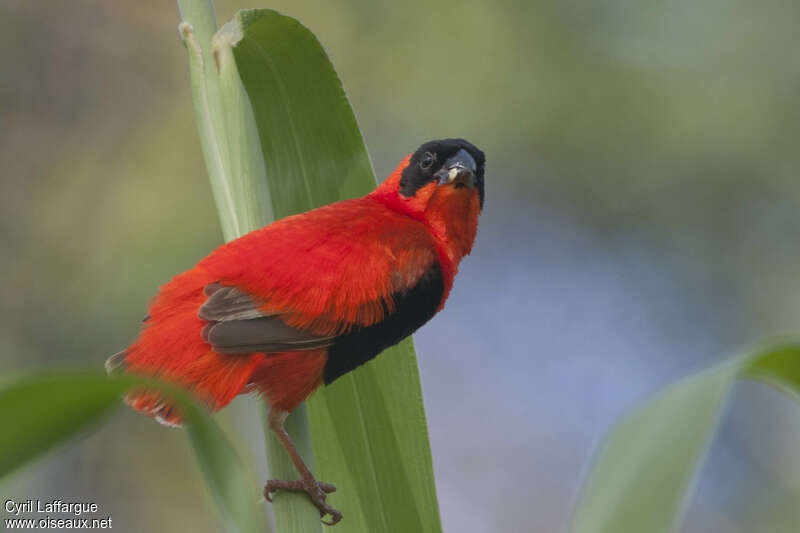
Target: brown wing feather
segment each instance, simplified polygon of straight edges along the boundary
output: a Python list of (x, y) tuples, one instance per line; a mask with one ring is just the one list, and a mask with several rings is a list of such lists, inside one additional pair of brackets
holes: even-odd
[(246, 293), (235, 287), (212, 283), (205, 287), (204, 292), (208, 297), (197, 313), (200, 318), (210, 322), (202, 330), (202, 338), (210, 344), (216, 352), (227, 354), (241, 354), (259, 352), (278, 352), (310, 350), (330, 346), (333, 342), (334, 337), (322, 337), (288, 326), (276, 315), (269, 315), (258, 309), (254, 300)]
[(208, 298), (198, 311), (198, 315), (201, 319), (211, 321), (222, 321), (256, 319), (267, 315), (258, 309), (253, 299), (246, 293), (233, 286), (224, 286), (217, 282), (205, 286), (204, 293)]
[(211, 323), (204, 327), (202, 333), (203, 339), (211, 345), (217, 353), (238, 354), (260, 352), (281, 352), (310, 350), (330, 346), (333, 342), (334, 337), (318, 337), (306, 332), (301, 331), (286, 325), (278, 317), (264, 317), (256, 319), (239, 320)]

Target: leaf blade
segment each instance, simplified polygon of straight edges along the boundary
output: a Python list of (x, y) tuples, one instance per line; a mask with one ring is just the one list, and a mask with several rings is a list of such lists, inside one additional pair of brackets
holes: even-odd
[(116, 406), (124, 388), (109, 380), (95, 387), (95, 377), (91, 374), (81, 374), (67, 378), (53, 374), (27, 376), (7, 384), (0, 392), (0, 420), (4, 421), (4, 430), (0, 436), (0, 477), (4, 476), (38, 456), (43, 454), (101, 418)]
[(800, 398), (800, 345), (784, 344), (730, 360), (710, 370), (680, 381), (659, 394), (617, 424), (596, 456), (571, 523), (570, 532), (575, 533), (621, 533), (645, 531), (656, 533), (667, 533), (676, 529), (681, 522), (685, 503), (691, 493), (692, 481), (706, 451), (732, 383), (737, 379), (758, 379)]
[[(0, 435), (0, 478), (68, 440), (102, 418), (120, 404), (120, 398), (129, 390), (143, 388), (160, 390), (179, 404), (185, 413), (189, 438), (218, 508), (231, 530), (246, 533), (262, 532), (266, 528), (262, 514), (258, 512), (249, 477), (235, 450), (217, 424), (184, 392), (171, 385), (148, 379), (131, 376), (110, 376), (97, 372), (67, 373), (39, 373), (13, 380), (0, 389), (0, 421), (5, 429)], [(24, 406), (23, 416), (19, 416), (21, 406)]]

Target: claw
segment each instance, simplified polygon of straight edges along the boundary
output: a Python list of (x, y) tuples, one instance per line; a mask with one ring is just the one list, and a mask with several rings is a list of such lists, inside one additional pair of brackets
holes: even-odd
[(321, 512), (323, 519), (325, 514), (330, 514), (331, 516), (331, 521), (321, 520), (323, 524), (330, 526), (334, 525), (341, 521), (343, 516), (342, 513), (334, 509), (329, 508), (329, 510), (325, 513)]
[(321, 518), (330, 515), (331, 521), (321, 520), (325, 525), (334, 525), (341, 521), (343, 517), (342, 513), (328, 505), (326, 501), (327, 494), (331, 493), (336, 491), (336, 487), (332, 484), (314, 481), (306, 483), (300, 480), (289, 481), (281, 480), (269, 480), (266, 484), (264, 490), (264, 496), (267, 501), (272, 502), (271, 493), (281, 490), (297, 492), (306, 492), (309, 496), (313, 504), (318, 508)]
[(324, 492), (327, 493), (331, 493), (336, 491), (337, 490), (335, 486), (333, 484), (321, 482), (316, 483), (320, 489)]

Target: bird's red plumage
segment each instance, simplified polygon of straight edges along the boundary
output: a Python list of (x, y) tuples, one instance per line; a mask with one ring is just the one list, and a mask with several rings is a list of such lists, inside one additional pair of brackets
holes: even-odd
[[(363, 198), (344, 201), (281, 220), (217, 248), (192, 269), (177, 276), (161, 288), (149, 307), (149, 316), (138, 339), (126, 350), (125, 365), (130, 372), (159, 376), (190, 388), (214, 410), (225, 406), (239, 393), (255, 390), (264, 394), (272, 406), (291, 411), (322, 383), (322, 374), (327, 358), (327, 348), (281, 353), (217, 354), (200, 334), (207, 322), (197, 315), (206, 298), (204, 287), (215, 282), (238, 288), (250, 295), (264, 314), (279, 314), (286, 324), (321, 336), (343, 334), (353, 328), (373, 325), (393, 312), (393, 293), (412, 287), (436, 260), (440, 266), (445, 287), (439, 309), (447, 298), (460, 259), (470, 251), (476, 232), (481, 203), (473, 190), (427, 185), (407, 199), (397, 193), (402, 171), (409, 163), (408, 156), (391, 176), (371, 194)], [(151, 394), (143, 392), (128, 398), (134, 408), (177, 424), (181, 415)]]

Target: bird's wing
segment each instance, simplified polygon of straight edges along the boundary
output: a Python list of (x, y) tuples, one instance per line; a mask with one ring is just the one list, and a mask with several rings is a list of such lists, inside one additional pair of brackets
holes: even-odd
[(337, 337), (359, 327), (367, 327), (380, 322), (393, 313), (395, 296), (414, 287), (436, 261), (435, 244), (423, 225), (404, 217), (391, 213), (379, 206), (355, 200), (338, 204), (286, 219), (230, 243), (204, 261), (203, 267), (217, 275), (218, 282), (205, 286), (206, 299), (197, 316), (209, 322), (203, 329), (203, 337), (218, 353), (242, 353), (310, 350), (332, 345)]
[(281, 320), (280, 315), (271, 315), (259, 310), (254, 300), (246, 293), (236, 287), (224, 286), (219, 283), (213, 283), (205, 286), (205, 294), (209, 297), (199, 309), (198, 316), (202, 319), (210, 322), (202, 329), (202, 337), (219, 353), (242, 353), (300, 351), (320, 348), (328, 346), (333, 342), (333, 336), (320, 336), (288, 326)]

